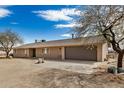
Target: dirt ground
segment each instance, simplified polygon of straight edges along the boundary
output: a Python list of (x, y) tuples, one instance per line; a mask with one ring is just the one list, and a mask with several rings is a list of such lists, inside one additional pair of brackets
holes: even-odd
[[(89, 70), (94, 70), (94, 68), (92, 66), (94, 64), (89, 65), (85, 64), (81, 64), (69, 63), (64, 63), (56, 65), (58, 63), (54, 62), (50, 62), (42, 64), (34, 64), (35, 61), (31, 59), (0, 59), (0, 87), (7, 88), (85, 88), (91, 87), (94, 88), (99, 88), (108, 87), (106, 88), (113, 87), (124, 87), (124, 75), (121, 74), (117, 75), (110, 74), (103, 72), (94, 72), (86, 74), (87, 73), (80, 73), (80, 71), (85, 72), (85, 71), (90, 72)], [(86, 66), (86, 69), (83, 68)], [(87, 69), (88, 66), (90, 69)], [(55, 67), (55, 68), (53, 67), (54, 65)], [(77, 71), (74, 71), (75, 69)], [(74, 70), (72, 70), (73, 68)], [(62, 65), (63, 64), (65, 65)], [(91, 65), (91, 68), (90, 67)]]
[[(124, 75), (116, 75), (104, 73), (85, 74), (80, 73), (76, 73), (63, 70), (55, 69), (47, 69), (47, 70), (41, 73), (36, 73), (32, 75), (31, 74), (30, 80), (28, 84), (32, 84), (31, 88), (32, 87), (40, 87), (44, 88), (42, 87), (53, 88), (117, 88), (122, 87), (123, 89), (124, 85)], [(26, 80), (27, 82), (27, 79), (23, 79)], [(24, 87), (26, 87), (25, 85)]]

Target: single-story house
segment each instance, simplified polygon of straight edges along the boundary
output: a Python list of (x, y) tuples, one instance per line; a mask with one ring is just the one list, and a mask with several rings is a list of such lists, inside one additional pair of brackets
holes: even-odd
[(42, 42), (38, 42), (27, 44), (20, 46), (14, 48), (13, 51), (14, 57), (30, 58), (34, 57), (41, 58), (39, 57), (44, 57), (46, 59), (64, 60), (79, 60), (96, 61), (104, 61), (106, 58), (107, 53), (108, 55), (108, 49), (107, 44), (105, 40), (102, 36), (92, 36), (88, 37), (85, 37), (69, 39), (58, 40)]

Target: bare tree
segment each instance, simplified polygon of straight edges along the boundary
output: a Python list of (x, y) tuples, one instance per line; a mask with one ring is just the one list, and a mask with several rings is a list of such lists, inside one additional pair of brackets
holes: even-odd
[(4, 32), (0, 32), (0, 45), (6, 53), (6, 56), (8, 59), (10, 51), (14, 48), (12, 47), (18, 43), (22, 43), (23, 42), (19, 35), (16, 33), (11, 31), (11, 29), (8, 29)]
[(103, 6), (86, 6), (86, 9), (85, 10), (81, 8), (79, 9), (81, 12), (80, 18), (78, 19), (77, 23), (80, 24), (80, 27), (76, 27), (76, 32), (78, 36), (89, 35), (97, 35), (99, 34), (103, 36), (107, 41), (109, 43), (112, 45), (113, 50), (117, 52), (118, 54), (118, 61), (117, 66), (118, 68), (122, 68), (122, 61), (124, 53), (124, 50), (122, 46), (121, 46), (124, 42), (124, 6), (117, 6), (103, 5), (105, 6), (101, 5)]

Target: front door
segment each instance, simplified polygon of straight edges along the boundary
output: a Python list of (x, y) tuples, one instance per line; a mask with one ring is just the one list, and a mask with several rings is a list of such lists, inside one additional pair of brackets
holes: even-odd
[(33, 50), (33, 57), (36, 57), (36, 49), (35, 48), (31, 49)]

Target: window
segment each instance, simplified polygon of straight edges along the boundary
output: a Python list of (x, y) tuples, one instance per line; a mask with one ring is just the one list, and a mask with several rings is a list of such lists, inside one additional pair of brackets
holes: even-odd
[(48, 48), (43, 48), (42, 51), (43, 54), (47, 54), (48, 52)]
[(48, 53), (48, 49), (46, 48), (44, 48), (44, 54), (47, 54)]

